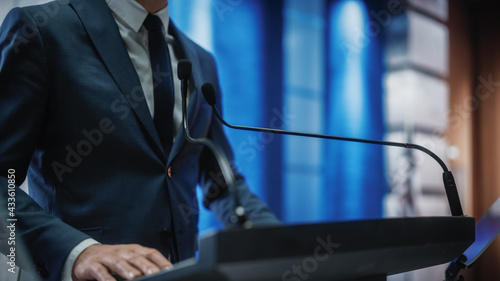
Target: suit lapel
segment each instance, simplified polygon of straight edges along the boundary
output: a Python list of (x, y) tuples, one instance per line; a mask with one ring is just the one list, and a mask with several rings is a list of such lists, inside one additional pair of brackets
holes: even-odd
[(157, 152), (165, 162), (166, 157), (164, 153), (144, 96), (139, 79), (124, 44), (115, 21), (107, 5), (104, 0), (75, 0), (70, 3), (74, 8), (91, 40), (108, 70), (121, 91), (121, 92), (155, 144)]
[[(140, 81), (134, 68), (122, 39), (115, 21), (107, 5), (104, 0), (72, 0), (71, 4), (78, 15), (86, 31), (105, 65), (127, 101), (155, 144), (155, 148), (162, 159), (166, 160), (163, 150), (140, 85)], [(177, 41), (181, 50), (177, 53), (182, 54), (180, 59), (189, 59), (192, 63), (192, 95), (190, 98), (188, 109), (188, 120), (195, 120), (200, 105), (201, 97), (200, 88), (203, 83), (200, 63), (200, 59), (195, 49), (196, 45), (175, 27), (171, 20), (169, 26), (169, 31)], [(186, 141), (184, 135), (184, 130), (182, 124), (176, 136), (168, 161), (169, 162), (176, 156)], [(190, 132), (195, 124), (189, 122)]]

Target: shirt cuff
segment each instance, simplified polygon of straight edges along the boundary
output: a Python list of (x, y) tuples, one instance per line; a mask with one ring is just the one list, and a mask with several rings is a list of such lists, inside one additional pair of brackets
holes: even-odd
[(72, 281), (72, 272), (73, 266), (77, 257), (87, 248), (92, 245), (100, 243), (95, 240), (90, 238), (84, 240), (74, 247), (66, 259), (62, 271), (62, 281)]

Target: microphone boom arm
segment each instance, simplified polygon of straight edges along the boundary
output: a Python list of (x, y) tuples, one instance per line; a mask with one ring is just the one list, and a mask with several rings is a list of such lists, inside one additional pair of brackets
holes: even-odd
[[(231, 125), (224, 120), (218, 111), (215, 105), (215, 97), (210, 97), (214, 100), (207, 100), (212, 107), (213, 111), (218, 119), (226, 126), (234, 129), (280, 134), (307, 137), (353, 142), (387, 146), (399, 147), (403, 148), (420, 150), (434, 159), (443, 168), (443, 180), (448, 201), (452, 216), (464, 216), (454, 178), (452, 174), (448, 169), (443, 160), (438, 157), (435, 153), (424, 147), (413, 143), (403, 143), (384, 141), (344, 137), (300, 132), (266, 128), (261, 128), (245, 126)], [(206, 99), (211, 96), (204, 93)], [(207, 91), (213, 92), (213, 88)]]
[(214, 105), (212, 106), (217, 117), (223, 124), (231, 128), (235, 129), (251, 131), (255, 131), (269, 133), (275, 133), (289, 135), (327, 139), (353, 142), (373, 144), (378, 145), (382, 145), (400, 147), (420, 150), (421, 151), (427, 154), (437, 161), (444, 171), (448, 171), (446, 164), (434, 153), (428, 149), (422, 146), (416, 144), (408, 143), (403, 143), (384, 141), (380, 141), (364, 139), (344, 137), (310, 133), (290, 131), (281, 130), (279, 129), (261, 128), (246, 126), (232, 125), (223, 120), (222, 117), (216, 109)]

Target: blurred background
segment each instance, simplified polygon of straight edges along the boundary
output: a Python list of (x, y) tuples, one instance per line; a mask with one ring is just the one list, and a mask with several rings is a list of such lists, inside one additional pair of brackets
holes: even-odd
[[(193, 40), (211, 52), (216, 58), (223, 95), (222, 103), (224, 116), (228, 123), (351, 137), (416, 143), (431, 149), (444, 160), (455, 175), (465, 214), (479, 219), (500, 195), (500, 124), (500, 98), (496, 90), (500, 85), (500, 28), (500, 4), (492, 0), (238, 0), (169, 0), (172, 21)], [(237, 167), (246, 178), (249, 185), (285, 223), (290, 224), (412, 216), (445, 216), (450, 214), (443, 186), (440, 166), (431, 158), (421, 152), (363, 144), (321, 140), (239, 131), (228, 129), (227, 134), (233, 146)], [(466, 280), (497, 280), (500, 275), (500, 243), (498, 238), (466, 274)], [(446, 265), (393, 276), (388, 280), (443, 280)], [(1, 0), (0, 5), (0, 21), (12, 7), (48, 2), (31, 0)], [(211, 213), (204, 210), (201, 214), (200, 231), (204, 233), (221, 228)]]

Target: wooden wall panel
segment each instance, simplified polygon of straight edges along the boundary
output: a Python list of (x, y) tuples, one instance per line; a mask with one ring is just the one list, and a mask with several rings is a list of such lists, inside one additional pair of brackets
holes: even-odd
[[(476, 77), (484, 86), (481, 92), (476, 93), (477, 97), (482, 97), (475, 119), (475, 156), (474, 163), (476, 164), (474, 211), (476, 217), (481, 217), (500, 195), (500, 88), (496, 81), (500, 82), (500, 20), (497, 15), (500, 7), (499, 3), (485, 3), (476, 7), (474, 18), (475, 49), (476, 60)], [(476, 276), (478, 280), (498, 280), (500, 273), (499, 263), (500, 259), (500, 240), (497, 239), (484, 254), (479, 262)]]
[(447, 136), (450, 145), (455, 146), (458, 150), (458, 156), (450, 161), (451, 168), (455, 175), (465, 213), (472, 215), (473, 211), (473, 194), (472, 190), (473, 172), (472, 149), (473, 111), (469, 110), (467, 105), (472, 93), (474, 72), (473, 53), (473, 47), (470, 30), (471, 28), (466, 7), (458, 1), (450, 1), (449, 23), (450, 49), (450, 72), (449, 79), (450, 93), (448, 121), (449, 122)]
[[(500, 20), (496, 14), (500, 9), (500, 4), (496, 1), (464, 1), (450, 1), (450, 82), (451, 95), (450, 104), (451, 113), (458, 112), (463, 122), (459, 126), (455, 123), (457, 119), (450, 119), (450, 129), (448, 136), (450, 142), (460, 148), (460, 156), (452, 162), (454, 169), (464, 170), (467, 175), (467, 186), (464, 198), (466, 213), (479, 219), (488, 209), (500, 195)], [(483, 281), (498, 280), (500, 273), (500, 239), (498, 238), (489, 248), (466, 275), (466, 280), (479, 280)]]

